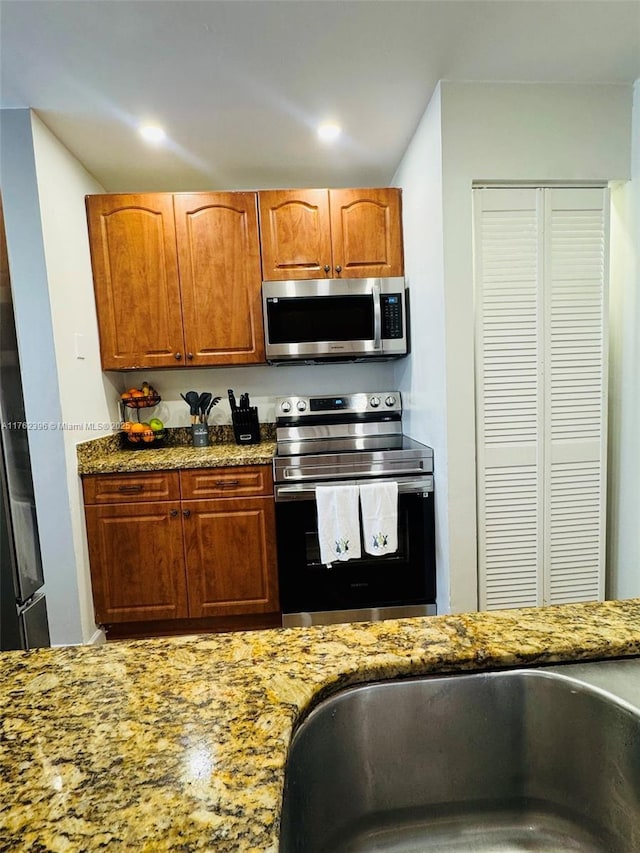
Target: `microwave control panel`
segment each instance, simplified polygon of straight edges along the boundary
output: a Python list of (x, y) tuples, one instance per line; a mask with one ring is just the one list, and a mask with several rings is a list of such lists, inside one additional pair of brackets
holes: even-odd
[(381, 335), (383, 339), (397, 339), (403, 337), (402, 307), (401, 294), (397, 293), (381, 294), (380, 298), (381, 308), (381, 317), (382, 333)]

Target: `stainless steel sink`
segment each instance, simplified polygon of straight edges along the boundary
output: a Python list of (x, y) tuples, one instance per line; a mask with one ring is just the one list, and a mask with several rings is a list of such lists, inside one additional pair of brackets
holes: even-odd
[(521, 851), (578, 851), (584, 853), (636, 853), (640, 850), (640, 708), (633, 699), (640, 696), (640, 658), (610, 669), (612, 683), (627, 685), (630, 676), (636, 685), (624, 699), (607, 690), (606, 662), (531, 670), (413, 679), (356, 686), (326, 700), (311, 713), (294, 735), (287, 766), (279, 853), (425, 853), (429, 852), (502, 853)]

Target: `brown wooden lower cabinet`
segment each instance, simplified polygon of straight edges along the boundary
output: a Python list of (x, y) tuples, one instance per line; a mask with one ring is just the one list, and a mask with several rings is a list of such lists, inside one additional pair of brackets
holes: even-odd
[[(193, 495), (195, 481), (202, 483), (203, 471), (165, 472), (167, 494), (182, 494), (182, 500), (152, 500), (158, 493), (157, 485), (141, 474), (94, 475), (84, 476), (85, 510), (96, 621), (106, 627), (107, 636), (146, 636), (175, 633), (266, 627), (280, 623), (275, 538), (275, 513), (270, 466), (249, 466), (235, 469), (211, 469), (211, 499), (184, 499)], [(256, 481), (256, 496), (247, 496), (247, 482)]]
[(183, 537), (179, 501), (165, 501), (134, 504), (99, 505), (89, 506), (85, 508), (96, 621), (100, 623), (181, 618), (189, 616), (184, 562)]
[(195, 617), (221, 615), (233, 615), (269, 612), (273, 610), (273, 595), (277, 582), (275, 567), (275, 517), (273, 497), (256, 497), (183, 502), (183, 520), (190, 616)]

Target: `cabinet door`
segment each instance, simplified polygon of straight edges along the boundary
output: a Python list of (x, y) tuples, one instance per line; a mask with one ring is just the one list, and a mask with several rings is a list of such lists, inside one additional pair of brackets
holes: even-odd
[(183, 364), (184, 348), (172, 194), (149, 194), (88, 196), (86, 201), (96, 303), (100, 336), (102, 369), (151, 368)]
[(261, 275), (256, 193), (213, 193), (175, 194), (174, 203), (187, 363), (196, 366), (224, 364), (264, 363), (264, 345), (261, 298)]
[(334, 275), (344, 278), (389, 277), (402, 276), (404, 272), (401, 203), (401, 190), (392, 188), (376, 189), (351, 189), (333, 190), (329, 191)]
[(291, 280), (328, 278), (333, 277), (328, 192), (324, 189), (301, 189), (297, 190), (273, 190), (259, 192), (260, 232), (262, 259), (262, 276), (264, 280)]
[(96, 622), (103, 623), (181, 618), (188, 616), (187, 598), (180, 505), (176, 500), (135, 504), (107, 505), (85, 507)]
[(202, 501), (182, 501), (190, 610), (192, 617), (273, 612), (279, 610), (275, 545), (275, 517), (273, 497), (236, 498)]

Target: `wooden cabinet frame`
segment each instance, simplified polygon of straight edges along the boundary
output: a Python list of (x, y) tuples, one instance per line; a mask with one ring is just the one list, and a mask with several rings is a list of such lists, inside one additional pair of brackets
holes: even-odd
[(404, 275), (401, 190), (393, 188), (369, 188), (365, 189), (334, 189), (270, 190), (258, 192), (263, 279), (270, 281), (333, 278), (395, 277)]
[(127, 474), (90, 475), (83, 478), (87, 530), (96, 620), (100, 623), (113, 623), (243, 616), (276, 613), (279, 609), (275, 535), (275, 513), (272, 476), (270, 466), (246, 466), (241, 467)]
[(257, 195), (253, 192), (221, 192), (217, 193), (191, 193), (107, 194), (87, 197), (86, 203), (103, 369), (119, 369), (265, 363), (261, 300), (261, 277), (257, 214)]

